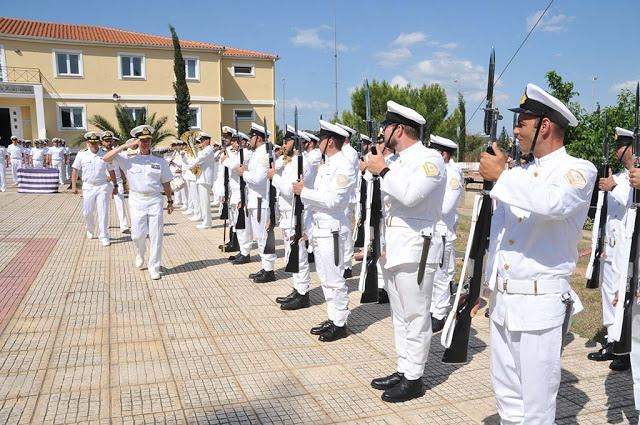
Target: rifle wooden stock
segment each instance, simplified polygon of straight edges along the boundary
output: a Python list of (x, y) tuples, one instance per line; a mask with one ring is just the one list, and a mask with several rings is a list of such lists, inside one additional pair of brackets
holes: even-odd
[(364, 248), (364, 230), (366, 214), (367, 185), (367, 182), (363, 175), (363, 177), (361, 177), (359, 206), (360, 210), (359, 217), (359, 223), (356, 223), (357, 227), (356, 234), (357, 235), (354, 242), (354, 247), (359, 248)]
[(595, 289), (599, 287), (600, 282), (601, 257), (604, 250), (607, 213), (608, 192), (602, 190), (602, 203), (598, 212), (597, 211), (598, 225), (597, 237), (593, 246), (592, 244), (592, 258), (588, 267), (587, 276), (586, 288)]
[[(236, 230), (242, 230), (246, 229), (245, 217), (248, 213), (246, 206), (245, 190), (246, 184), (243, 177), (241, 175), (239, 179), (240, 193), (240, 207), (238, 213), (238, 218), (235, 227)], [(241, 145), (239, 146), (240, 166), (244, 165), (244, 150)]]
[(378, 176), (374, 176), (371, 200), (370, 221), (370, 225), (373, 229), (373, 235), (371, 243), (372, 251), (366, 262), (366, 274), (364, 288), (361, 297), (360, 303), (369, 303), (378, 302), (378, 272), (377, 265), (381, 251), (381, 229), (382, 217), (381, 204), (380, 181)]
[[(302, 237), (303, 231), (302, 229), (303, 213), (304, 206), (299, 195), (294, 195), (295, 232), (294, 237), (290, 244), (290, 252), (287, 265), (286, 266), (285, 271), (293, 273), (299, 273), (299, 241)], [(303, 157), (300, 150), (297, 159), (297, 172), (299, 177), (303, 172)]]
[[(228, 220), (229, 216), (229, 169), (225, 166), (224, 175), (224, 203), (223, 201), (220, 217), (220, 219), (224, 220)], [(224, 166), (221, 163), (220, 166)]]

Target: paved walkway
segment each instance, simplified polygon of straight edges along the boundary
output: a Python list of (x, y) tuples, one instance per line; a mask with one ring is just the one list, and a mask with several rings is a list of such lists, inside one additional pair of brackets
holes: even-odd
[[(474, 321), (470, 364), (459, 367), (440, 364), (443, 351), (438, 338), (432, 344), (424, 380), (429, 389), (423, 398), (402, 404), (386, 404), (380, 400), (380, 392), (369, 387), (370, 379), (394, 371), (395, 359), (389, 305), (360, 305), (356, 279), (350, 279), (351, 299), (350, 336), (336, 343), (322, 343), (308, 333), (309, 328), (325, 319), (326, 312), (316, 274), (312, 273), (311, 308), (290, 312), (281, 312), (273, 298), (290, 292), (291, 280), (284, 270), (282, 242), (278, 244), (277, 283), (256, 285), (245, 277), (260, 268), (255, 251), (251, 265), (231, 266), (217, 248), (222, 236), (220, 221), (214, 221), (215, 229), (199, 231), (179, 213), (165, 217), (164, 262), (163, 279), (151, 281), (146, 270), (135, 269), (133, 246), (128, 236), (119, 234), (113, 203), (111, 207), (112, 246), (105, 248), (96, 240), (86, 240), (81, 217), (81, 198), (67, 192), (51, 195), (21, 195), (12, 187), (0, 197), (0, 423), (78, 423), (119, 424), (123, 423), (256, 424), (498, 424), (489, 371), (487, 319), (481, 313)], [(566, 347), (563, 356), (563, 378), (558, 403), (558, 424), (637, 423), (630, 373), (610, 373), (607, 365), (586, 361), (586, 354), (594, 348), (577, 336)]]

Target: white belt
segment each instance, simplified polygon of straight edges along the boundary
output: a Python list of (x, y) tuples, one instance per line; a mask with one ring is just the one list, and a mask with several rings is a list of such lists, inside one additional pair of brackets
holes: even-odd
[(571, 290), (570, 282), (569, 278), (528, 280), (523, 280), (505, 279), (499, 276), (497, 278), (497, 291), (512, 294), (537, 295), (556, 293), (564, 293)]
[(319, 220), (315, 219), (317, 220), (313, 220), (313, 224), (316, 228), (321, 229), (328, 229), (333, 231), (338, 230), (339, 232), (340, 226), (340, 221), (338, 220)]
[(290, 219), (292, 216), (292, 211), (280, 211), (280, 215), (281, 219)]
[(401, 217), (393, 216), (387, 216), (385, 219), (385, 225), (388, 227), (400, 227), (417, 228), (421, 229), (430, 226), (434, 225), (434, 221), (426, 219), (410, 218)]
[(91, 182), (87, 181), (84, 181), (82, 182), (92, 186), (99, 186), (107, 183), (105, 179), (104, 181)]
[(142, 192), (130, 191), (130, 196), (133, 195), (133, 197), (144, 198), (148, 197), (152, 197), (160, 194), (162, 192)]

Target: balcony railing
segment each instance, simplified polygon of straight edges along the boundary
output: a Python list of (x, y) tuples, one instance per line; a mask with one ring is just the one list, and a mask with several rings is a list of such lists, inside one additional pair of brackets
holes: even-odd
[(27, 83), (33, 83), (42, 84), (42, 78), (40, 70), (36, 68), (4, 67), (0, 66), (0, 82)]

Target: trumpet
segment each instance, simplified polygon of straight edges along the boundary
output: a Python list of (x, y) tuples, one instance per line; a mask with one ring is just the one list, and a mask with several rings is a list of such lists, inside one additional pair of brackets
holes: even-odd
[[(189, 131), (182, 134), (180, 140), (186, 143), (187, 156), (192, 160), (196, 159), (200, 151), (196, 146), (196, 139), (199, 135), (199, 133), (194, 131)], [(197, 177), (199, 177), (202, 173), (202, 168), (199, 164), (191, 168), (191, 172)]]

